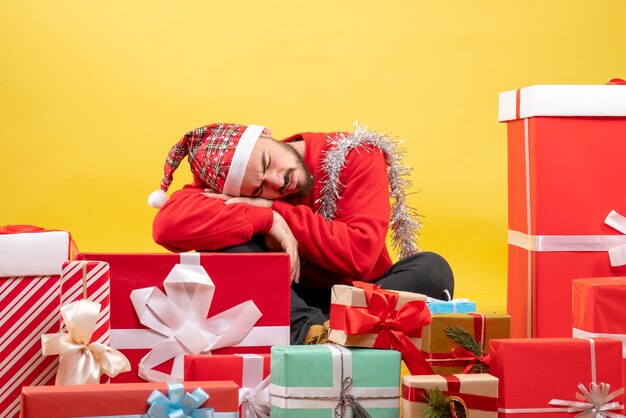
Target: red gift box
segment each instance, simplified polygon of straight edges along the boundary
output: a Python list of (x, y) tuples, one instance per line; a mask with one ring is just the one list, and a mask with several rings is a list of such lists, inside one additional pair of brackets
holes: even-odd
[(59, 332), (60, 320), (60, 276), (63, 262), (69, 257), (71, 239), (69, 233), (62, 231), (46, 231), (41, 228), (26, 226), (9, 226), (0, 228), (0, 288), (0, 409), (6, 418), (18, 417), (19, 408), (19, 396), (22, 386), (53, 384), (58, 363), (58, 356), (41, 356), (41, 334)]
[(616, 339), (622, 341), (622, 352), (624, 376), (626, 376), (626, 277), (601, 277), (574, 280), (572, 288), (573, 318), (573, 336), (578, 337), (595, 338), (595, 337)]
[[(149, 408), (148, 399), (155, 389), (167, 396), (168, 392), (166, 383), (127, 383), (125, 384), (53, 386), (43, 387), (24, 387), (21, 400), (22, 409), (21, 418), (51, 418), (82, 417), (131, 416), (144, 417)], [(237, 387), (233, 382), (225, 381), (216, 381), (210, 382), (199, 381), (195, 382), (184, 382), (184, 389), (185, 393), (191, 393), (198, 387), (202, 388), (209, 396), (208, 400), (202, 404), (199, 408), (213, 408), (216, 413), (221, 413), (224, 418), (236, 418), (238, 401)]]
[[(258, 355), (252, 354), (241, 354), (237, 355), (185, 355), (184, 380), (233, 380), (240, 388), (240, 418), (255, 418), (259, 415), (254, 414), (254, 408), (260, 408), (269, 416), (269, 380), (265, 380), (270, 376), (270, 364), (271, 356), (267, 354)], [(262, 403), (267, 400), (267, 405)], [(266, 394), (260, 394), (263, 390)]]
[[(289, 345), (290, 293), (289, 256), (283, 253), (243, 254), (202, 253), (161, 254), (78, 254), (77, 259), (99, 260), (108, 262), (111, 270), (111, 347), (118, 349), (130, 360), (133, 370), (115, 377), (114, 382), (139, 382), (138, 367), (142, 359), (158, 344), (163, 343), (165, 336), (142, 325), (131, 300), (131, 292), (141, 289), (142, 297), (146, 295), (147, 289), (159, 288), (158, 296), (162, 298), (163, 280), (182, 266), (195, 266), (202, 271), (188, 274), (209, 275), (215, 286), (214, 298), (205, 302), (210, 304), (207, 318), (211, 318), (243, 302), (253, 301), (262, 315), (244, 339), (235, 345), (211, 350), (212, 354), (252, 353), (261, 354), (269, 352), (272, 345)], [(199, 338), (186, 353), (201, 353), (203, 343)], [(169, 360), (156, 369), (163, 372), (173, 369)], [(180, 352), (178, 357), (181, 361), (173, 366), (182, 373), (182, 356), (185, 352)], [(183, 327), (182, 331), (195, 336), (193, 329)], [(152, 297), (155, 292), (150, 290)]]
[(508, 312), (511, 316), (511, 336), (516, 337), (568, 337), (571, 332), (571, 280), (581, 277), (626, 275), (626, 267), (611, 266), (607, 251), (626, 243), (626, 235), (604, 223), (605, 219), (613, 210), (626, 216), (626, 199), (619, 191), (626, 189), (626, 167), (621, 159), (626, 152), (626, 87), (617, 85), (592, 86), (535, 86), (501, 94), (499, 121), (507, 121), (508, 145), (508, 205), (509, 219), (508, 280)]
[[(610, 393), (623, 388), (621, 363), (621, 345), (619, 341), (607, 339), (549, 338), (532, 339), (491, 340), (491, 360), (490, 373), (499, 379), (499, 389), (498, 408), (500, 417), (531, 416), (537, 418), (562, 416), (568, 402), (588, 401), (577, 398), (580, 383), (588, 390), (592, 382), (610, 385)], [(622, 402), (622, 394), (606, 402)], [(620, 408), (609, 412), (622, 413)]]

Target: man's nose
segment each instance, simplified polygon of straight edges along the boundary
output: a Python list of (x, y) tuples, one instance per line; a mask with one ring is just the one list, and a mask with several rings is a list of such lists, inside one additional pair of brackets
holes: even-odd
[(284, 177), (280, 175), (281, 174), (274, 170), (271, 171), (266, 173), (265, 179), (268, 185), (277, 190), (283, 187), (284, 183)]

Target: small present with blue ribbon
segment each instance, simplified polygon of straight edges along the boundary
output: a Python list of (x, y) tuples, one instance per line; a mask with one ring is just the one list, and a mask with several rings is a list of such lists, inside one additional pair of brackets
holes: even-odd
[(22, 408), (23, 418), (65, 418), (69, 417), (76, 418), (238, 418), (238, 387), (234, 382), (226, 381), (195, 381), (180, 383), (167, 383), (167, 394), (165, 394), (163, 383), (153, 383), (94, 385), (40, 386), (24, 387), (22, 393)]
[(198, 387), (191, 393), (185, 393), (183, 384), (179, 383), (168, 383), (168, 396), (166, 396), (158, 390), (154, 390), (148, 399), (150, 406), (146, 418), (214, 418), (214, 408), (200, 408), (210, 397), (203, 389)]
[(472, 312), (476, 312), (476, 303), (465, 298), (454, 299), (446, 301), (433, 298), (427, 298), (427, 305), (432, 315), (433, 314), (447, 314), (456, 313), (463, 314)]

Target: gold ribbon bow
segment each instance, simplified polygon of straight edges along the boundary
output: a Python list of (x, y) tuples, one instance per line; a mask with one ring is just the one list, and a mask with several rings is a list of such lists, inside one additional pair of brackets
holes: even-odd
[(42, 334), (42, 349), (43, 355), (60, 355), (59, 367), (57, 372), (55, 384), (60, 385), (85, 384), (99, 383), (100, 375), (105, 374), (113, 378), (120, 373), (130, 370), (130, 364), (128, 360), (123, 354), (116, 350), (100, 343), (89, 343), (92, 335), (95, 331), (101, 304), (83, 299), (61, 307), (61, 315), (69, 333)]
[(601, 418), (605, 417), (612, 418), (626, 418), (626, 416), (618, 413), (610, 412), (612, 410), (622, 410), (622, 405), (617, 401), (610, 401), (624, 393), (624, 389), (622, 388), (610, 394), (610, 385), (606, 383), (597, 384), (592, 382), (588, 390), (582, 383), (577, 384), (580, 392), (576, 392), (576, 398), (580, 401), (573, 401), (557, 399), (553, 399), (548, 403), (551, 405), (568, 407), (566, 412), (570, 413), (579, 412), (575, 417), (584, 418)]

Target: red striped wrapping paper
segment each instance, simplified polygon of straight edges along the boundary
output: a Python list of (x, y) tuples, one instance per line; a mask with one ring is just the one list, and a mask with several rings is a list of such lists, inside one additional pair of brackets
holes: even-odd
[[(109, 345), (109, 267), (107, 263), (96, 261), (68, 261), (63, 264), (61, 275), (37, 276), (17, 276), (0, 278), (0, 418), (11, 418), (19, 416), (19, 397), (22, 386), (54, 385), (59, 356), (41, 356), (41, 334), (66, 332), (61, 320), (60, 307), (82, 298), (85, 292), (89, 299), (101, 304), (101, 313), (92, 340)], [(83, 279), (83, 263), (85, 267), (85, 279)], [(87, 289), (82, 289), (84, 281)]]
[(58, 356), (42, 356), (40, 335), (47, 333), (55, 333), (60, 331), (59, 319), (60, 315), (60, 275), (48, 276), (17, 276), (0, 278), (0, 417), (5, 418), (18, 417), (21, 388), (26, 385), (39, 385), (54, 384), (58, 360)]

